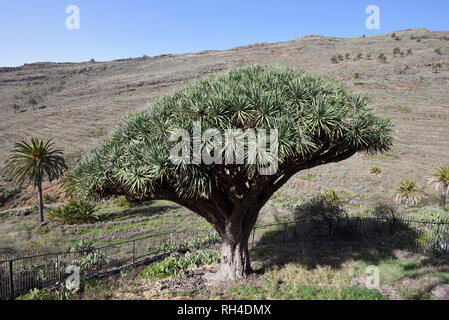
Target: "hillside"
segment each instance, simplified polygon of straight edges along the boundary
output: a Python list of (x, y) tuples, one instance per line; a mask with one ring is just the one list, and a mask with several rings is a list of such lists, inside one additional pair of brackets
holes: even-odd
[[(34, 63), (15, 68), (0, 68), (0, 168), (4, 164), (14, 143), (30, 136), (53, 137), (58, 147), (64, 149), (68, 163), (73, 163), (102, 140), (126, 113), (146, 108), (156, 98), (204, 75), (247, 64), (275, 64), (301, 68), (308, 72), (323, 75), (331, 79), (344, 82), (355, 91), (365, 92), (372, 97), (373, 109), (392, 118), (395, 126), (395, 141), (393, 149), (387, 154), (373, 157), (361, 154), (343, 162), (301, 172), (277, 193), (274, 199), (279, 202), (295, 202), (322, 190), (332, 188), (346, 192), (354, 208), (368, 206), (379, 197), (392, 198), (398, 183), (405, 178), (417, 181), (428, 192), (427, 203), (437, 200), (437, 193), (426, 184), (428, 171), (438, 165), (447, 164), (449, 157), (449, 31), (430, 32), (424, 29), (396, 31), (396, 38), (390, 34), (352, 38), (335, 38), (319, 36), (309, 36), (285, 42), (256, 44), (222, 51), (213, 51), (118, 60), (107, 62), (65, 63)], [(32, 195), (29, 191), (24, 197), (25, 201), (10, 201), (3, 208), (26, 204)], [(332, 55), (350, 53), (349, 59), (335, 63), (331, 62)], [(412, 54), (392, 57), (395, 46), (403, 51), (412, 50)], [(15, 186), (3, 176), (0, 187), (9, 190)], [(369, 168), (374, 165), (381, 167), (383, 172), (379, 175), (370, 174)], [(29, 96), (35, 96), (38, 102), (35, 110), (27, 103)], [(388, 56), (387, 63), (378, 62), (377, 57), (381, 52)], [(439, 61), (443, 65), (438, 73), (433, 72), (431, 66)], [(61, 193), (54, 185), (51, 192)], [(435, 48), (440, 48), (442, 54), (436, 54)], [(363, 54), (361, 59), (355, 58), (359, 52)]]

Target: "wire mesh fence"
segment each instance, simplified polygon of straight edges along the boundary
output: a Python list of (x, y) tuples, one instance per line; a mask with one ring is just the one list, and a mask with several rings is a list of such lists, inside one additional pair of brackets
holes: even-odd
[[(168, 254), (182, 250), (191, 250), (209, 247), (220, 242), (220, 238), (216, 232), (210, 229), (191, 230), (193, 231), (169, 232), (163, 234), (140, 237), (96, 247), (81, 247), (62, 252), (28, 254), (20, 257), (16, 256), (0, 256), (0, 300), (13, 299), (35, 288), (39, 289), (52, 286), (64, 280), (67, 276), (67, 268), (72, 265), (79, 266), (86, 278), (122, 268), (134, 266), (141, 263), (154, 261)], [(345, 217), (323, 221), (289, 221), (280, 223), (257, 226), (253, 229), (249, 239), (249, 247), (255, 247), (271, 241), (283, 242), (314, 237), (326, 238), (330, 240), (367, 240), (376, 243), (380, 246), (385, 246), (439, 255), (444, 254), (449, 254), (449, 219), (439, 219), (432, 221), (423, 221), (415, 217), (403, 217), (355, 216), (346, 215)]]

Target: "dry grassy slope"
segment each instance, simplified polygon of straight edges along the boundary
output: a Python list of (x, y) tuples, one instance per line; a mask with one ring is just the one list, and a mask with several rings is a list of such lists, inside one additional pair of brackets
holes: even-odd
[[(63, 148), (70, 161), (95, 146), (126, 113), (145, 108), (154, 98), (174, 90), (185, 83), (207, 74), (246, 64), (276, 64), (302, 68), (308, 72), (320, 74), (338, 81), (343, 81), (355, 90), (366, 92), (373, 97), (373, 105), (377, 112), (390, 116), (395, 123), (396, 141), (390, 156), (369, 158), (360, 154), (344, 162), (311, 170), (318, 177), (311, 181), (295, 178), (281, 191), (287, 194), (295, 194), (297, 185), (304, 192), (310, 193), (322, 188), (332, 187), (345, 190), (362, 198), (369, 194), (391, 196), (392, 190), (402, 178), (415, 179), (425, 186), (425, 176), (432, 167), (449, 162), (449, 31), (430, 32), (424, 29), (396, 31), (401, 40), (397, 42), (390, 34), (352, 38), (334, 38), (318, 36), (310, 36), (286, 42), (257, 44), (223, 51), (209, 51), (176, 55), (168, 55), (92, 63), (35, 63), (16, 68), (0, 68), (0, 167), (3, 165), (14, 142), (32, 135), (54, 138), (58, 146)], [(331, 63), (330, 58), (335, 53), (351, 53), (351, 59), (335, 64)], [(394, 47), (400, 47), (404, 52), (410, 48), (414, 53), (410, 56), (393, 58), (392, 52)], [(30, 95), (37, 96), (41, 108), (34, 110), (25, 103)], [(374, 164), (381, 166), (385, 172), (380, 176), (372, 176), (367, 169)], [(439, 73), (432, 73), (430, 65), (440, 61), (443, 65)], [(378, 53), (387, 53), (388, 62), (384, 64), (377, 61)], [(11, 106), (14, 102), (23, 106), (21, 112), (15, 112)], [(358, 62), (353, 59), (359, 51), (364, 55)], [(351, 78), (357, 71), (362, 77), (357, 80)], [(439, 55), (434, 52), (434, 48), (441, 48), (443, 54)], [(365, 59), (368, 52), (373, 56), (371, 60)], [(411, 37), (420, 37), (419, 42)]]

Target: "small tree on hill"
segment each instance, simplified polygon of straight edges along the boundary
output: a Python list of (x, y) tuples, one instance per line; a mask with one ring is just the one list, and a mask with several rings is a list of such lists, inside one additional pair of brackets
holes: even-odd
[[(245, 66), (204, 78), (156, 101), (151, 109), (128, 116), (107, 141), (76, 165), (64, 179), (67, 190), (81, 197), (99, 199), (116, 195), (124, 195), (131, 201), (144, 201), (160, 199), (170, 200), (188, 208), (206, 219), (215, 229), (223, 240), (221, 252), (221, 267), (217, 277), (222, 280), (246, 277), (251, 270), (248, 248), (248, 239), (261, 209), (275, 192), (299, 171), (328, 163), (344, 160), (361, 151), (373, 153), (386, 151), (393, 141), (390, 120), (376, 116), (371, 112), (367, 98), (317, 76), (308, 75), (299, 70), (268, 66)], [(252, 140), (263, 132), (270, 132), (266, 139), (258, 140), (256, 154)], [(245, 142), (241, 149), (238, 142)]]
[(52, 138), (46, 141), (35, 138), (31, 138), (29, 143), (24, 141), (15, 144), (14, 148), (5, 168), (7, 173), (11, 175), (11, 178), (20, 184), (24, 183), (33, 184), (33, 186), (38, 188), (38, 199), (40, 222), (44, 222), (42, 190), (42, 181), (46, 176), (50, 182), (59, 178), (63, 172), (63, 170), (67, 168), (63, 157), (62, 156), (62, 151), (53, 149), (53, 145)]
[(400, 54), (401, 51), (400, 48), (397, 47), (393, 49), (393, 53), (394, 57), (398, 54)]
[(445, 207), (446, 202), (446, 198), (449, 192), (449, 166), (442, 166), (431, 171), (430, 180), (429, 179), (429, 184), (435, 184), (436, 188), (436, 190), (441, 190), (441, 200), (440, 205), (441, 207)]
[(378, 60), (379, 61), (383, 63), (386, 63), (387, 59), (386, 55), (382, 53), (380, 55), (379, 53)]
[(29, 97), (28, 102), (29, 105), (31, 105), (33, 110), (35, 109), (35, 107), (38, 103), (37, 99), (34, 97)]
[(438, 70), (441, 69), (442, 65), (441, 63), (436, 63), (432, 65), (432, 70), (434, 73), (438, 73)]
[(401, 182), (399, 187), (396, 191), (396, 201), (399, 203), (404, 203), (406, 209), (409, 205), (417, 205), (421, 200), (423, 195), (423, 191), (418, 187), (414, 181), (406, 180), (405, 180)]

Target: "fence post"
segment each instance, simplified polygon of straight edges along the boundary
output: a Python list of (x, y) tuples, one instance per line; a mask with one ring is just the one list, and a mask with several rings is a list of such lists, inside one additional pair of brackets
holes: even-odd
[(57, 254), (56, 257), (57, 265), (58, 281), (60, 284), (61, 282), (61, 276), (60, 267), (59, 254)]
[(133, 240), (133, 261), (132, 259), (133, 262), (133, 266), (135, 263), (135, 240)]
[(14, 288), (13, 265), (13, 260), (9, 260), (9, 271), (10, 289), (10, 300), (14, 300), (15, 296)]

